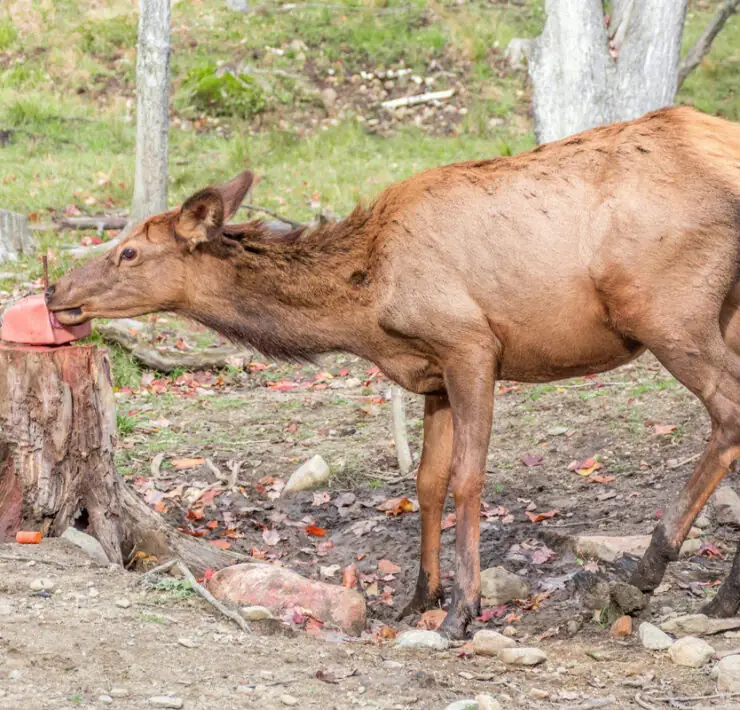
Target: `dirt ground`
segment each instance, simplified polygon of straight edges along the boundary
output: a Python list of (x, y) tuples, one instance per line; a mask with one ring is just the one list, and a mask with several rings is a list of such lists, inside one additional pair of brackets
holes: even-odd
[[(714, 693), (711, 664), (700, 670), (680, 668), (663, 652), (644, 651), (637, 636), (615, 642), (603, 625), (584, 615), (571, 577), (581, 569), (596, 569), (595, 562), (578, 559), (563, 542), (576, 533), (626, 535), (649, 533), (686, 478), (709, 430), (704, 410), (649, 356), (613, 373), (551, 385), (499, 385), (482, 520), (482, 567), (502, 566), (529, 579), (531, 599), (485, 611), (472, 630), (515, 626), (521, 645), (539, 647), (549, 655), (546, 665), (517, 671), (492, 658), (472, 656), (462, 645), (443, 652), (395, 649), (391, 636), (419, 619), (394, 620), (416, 581), (420, 518), (416, 511), (390, 516), (376, 508), (392, 498), (415, 498), (413, 478), (399, 476), (390, 433), (389, 384), (364, 361), (334, 355), (309, 366), (252, 362), (244, 373), (179, 373), (168, 379), (145, 375), (140, 386), (119, 390), (120, 470), (141, 495), (173, 525), (229, 549), (338, 584), (347, 565), (356, 563), (368, 602), (369, 630), (357, 640), (326, 628), (256, 629), (248, 636), (175, 581), (144, 587), (135, 573), (98, 568), (63, 540), (47, 540), (39, 546), (6, 545), (0, 554), (0, 708), (98, 708), (107, 705), (100, 697), (120, 685), (130, 694), (112, 699), (113, 707), (144, 708), (152, 696), (176, 694), (188, 709), (286, 707), (293, 697), (301, 708), (443, 708), (452, 701), (490, 692), (506, 708), (588, 708), (591, 701), (615, 696), (611, 707), (739, 707), (724, 699), (679, 700)], [(710, 509), (699, 553), (673, 564), (642, 618), (657, 622), (669, 612), (695, 612), (728, 571), (737, 538), (732, 528), (716, 525)], [(324, 457), (334, 473), (328, 487), (280, 498), (281, 487), (298, 464), (317, 453)], [(446, 516), (442, 562), (447, 584), (453, 571), (454, 519)], [(419, 451), (421, 401), (409, 396), (409, 425), (414, 453)], [(709, 639), (718, 653), (740, 645), (731, 633)], [(237, 471), (237, 485), (224, 491), (215, 472)], [(378, 571), (381, 558), (401, 568), (389, 578)], [(53, 580), (52, 592), (30, 589), (41, 577)], [(600, 466), (585, 476), (583, 460), (596, 455)], [(320, 670), (339, 682), (328, 683), (316, 677)], [(554, 511), (556, 515), (534, 523), (530, 518)], [(638, 706), (637, 694), (653, 700)]]

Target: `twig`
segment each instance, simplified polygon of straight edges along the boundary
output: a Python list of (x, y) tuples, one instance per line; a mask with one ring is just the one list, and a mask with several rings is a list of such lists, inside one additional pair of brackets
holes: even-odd
[(404, 391), (399, 387), (394, 384), (391, 388), (393, 438), (395, 443), (396, 453), (400, 471), (406, 477), (411, 471), (413, 462), (409, 445), (408, 438), (404, 398)]
[(708, 53), (714, 40), (730, 17), (740, 8), (740, 0), (725, 0), (719, 8), (702, 33), (697, 41), (689, 50), (679, 64), (677, 88), (680, 88), (687, 77), (699, 64), (704, 56)]
[(576, 389), (588, 387), (619, 387), (626, 386), (630, 383), (622, 382), (604, 382), (595, 381), (591, 382), (580, 383), (571, 385), (559, 385), (560, 388), (567, 389)]
[(595, 698), (576, 705), (566, 706), (565, 710), (592, 710), (613, 705), (617, 703), (616, 697), (612, 695), (602, 698)]
[(145, 574), (139, 582), (143, 582), (156, 573), (166, 571), (176, 566), (191, 586), (193, 590), (220, 612), (220, 613), (233, 621), (245, 632), (251, 632), (251, 627), (241, 616), (229, 609), (218, 600), (204, 587), (198, 583), (195, 577), (186, 565), (180, 560), (174, 559), (156, 567)]
[(286, 224), (288, 224), (295, 229), (304, 226), (302, 223), (289, 219), (270, 209), (249, 203), (240, 205), (242, 206), (238, 209), (247, 209), (251, 211), (258, 211), (269, 215)]
[(672, 703), (691, 702), (719, 699), (725, 700), (737, 697), (740, 697), (740, 692), (733, 693), (720, 693), (698, 696), (676, 697), (678, 696), (665, 696), (661, 697), (649, 696), (651, 701)]
[(698, 453), (683, 460), (678, 462), (674, 465), (669, 468), (675, 469), (692, 462), (700, 457), (702, 453)]
[(421, 94), (403, 97), (382, 102), (381, 107), (390, 110), (402, 107), (412, 106), (422, 103), (426, 103), (438, 100), (445, 100), (451, 98), (455, 93), (454, 89), (425, 93)]
[(227, 478), (226, 485), (230, 490), (235, 488), (237, 484), (240, 471), (241, 471), (242, 463), (241, 461), (233, 460), (229, 462), (230, 474)]
[(0, 555), (0, 561), (25, 562), (43, 563), (54, 566), (60, 569), (67, 569), (68, 565), (60, 563), (59, 562), (42, 558), (36, 558), (28, 556), (16, 556)]
[(159, 478), (161, 475), (161, 466), (163, 462), (165, 455), (164, 453), (159, 453), (152, 459), (150, 469), (151, 474), (153, 478)]
[(645, 710), (659, 710), (657, 707), (649, 703), (643, 699), (640, 693), (635, 694), (635, 701), (639, 706)]

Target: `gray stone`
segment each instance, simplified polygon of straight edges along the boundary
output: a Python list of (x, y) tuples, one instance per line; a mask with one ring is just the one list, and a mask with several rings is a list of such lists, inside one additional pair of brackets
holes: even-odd
[(446, 706), (445, 710), (478, 710), (478, 704), (476, 700), (472, 699), (463, 699), (454, 702)]
[(97, 563), (103, 566), (108, 566), (110, 562), (100, 542), (95, 538), (73, 527), (68, 527), (64, 532), (61, 537), (82, 550)]
[(54, 581), (48, 578), (36, 578), (30, 582), (29, 586), (32, 591), (52, 591), (55, 587)]
[(509, 665), (524, 666), (534, 666), (547, 661), (547, 656), (542, 650), (535, 648), (506, 648), (501, 651), (499, 655), (500, 660)]
[(166, 708), (178, 710), (183, 707), (183, 700), (176, 696), (156, 696), (149, 698), (149, 706), (157, 708)]
[(126, 688), (122, 686), (112, 686), (108, 694), (114, 698), (122, 698), (130, 696), (130, 691)]
[(184, 647), (190, 649), (194, 649), (199, 647), (198, 643), (191, 639), (186, 637), (179, 637), (178, 640), (178, 644)]
[(242, 617), (249, 621), (256, 621), (269, 620), (274, 618), (272, 612), (267, 608), (263, 606), (249, 606), (240, 608), (239, 612)]
[(712, 677), (716, 679), (717, 683), (717, 690), (721, 692), (729, 692), (733, 693), (740, 692), (740, 655), (731, 655), (722, 658), (712, 672)]
[(297, 698), (291, 695), (287, 694), (282, 694), (279, 699), (282, 704), (288, 706), (296, 706), (299, 702)]
[(651, 650), (666, 650), (670, 648), (673, 643), (673, 639), (660, 629), (652, 624), (644, 621), (640, 626), (638, 632), (640, 640), (644, 648)]
[(676, 617), (668, 620), (661, 624), (660, 628), (665, 632), (679, 637), (684, 636), (700, 635), (706, 633), (709, 628), (709, 618), (703, 614), (693, 614)]
[[(334, 107), (338, 96), (336, 90), (330, 87), (328, 87), (321, 90), (320, 94), (323, 104), (327, 111), (331, 111)], [(347, 381), (347, 386), (350, 386)]]
[(475, 654), (480, 655), (495, 656), (499, 655), (500, 651), (505, 648), (511, 648), (516, 646), (516, 642), (511, 638), (492, 630), (484, 629), (475, 633), (472, 642), (472, 647)]
[(694, 523), (697, 528), (704, 530), (710, 527), (711, 523), (708, 517), (702, 515), (697, 518)]
[(689, 539), (695, 539), (700, 537), (702, 533), (702, 531), (699, 527), (695, 526), (692, 526), (689, 531), (687, 535), (688, 540)]
[(672, 660), (678, 665), (695, 668), (699, 668), (706, 664), (712, 657), (716, 651), (707, 643), (701, 639), (691, 636), (687, 636), (678, 640), (670, 647), (669, 652)]
[(575, 552), (579, 555), (585, 557), (594, 557), (606, 562), (614, 562), (626, 554), (642, 557), (647, 549), (651, 538), (650, 534), (618, 537), (610, 536), (576, 536), (573, 541)]
[(114, 700), (112, 696), (103, 694), (98, 697), (98, 701), (104, 704), (108, 705), (113, 704)]
[(399, 634), (396, 640), (396, 646), (399, 648), (424, 648), (436, 650), (446, 650), (449, 646), (449, 640), (436, 632), (427, 630), (410, 630)]
[(530, 593), (529, 585), (525, 579), (502, 568), (495, 567), (481, 571), (481, 595), (493, 606), (505, 604), (515, 599), (526, 599)]
[(315, 455), (298, 468), (291, 476), (284, 489), (284, 493), (289, 493), (313, 488), (322, 485), (328, 481), (331, 475), (330, 468), (324, 459), (319, 455)]
[(247, 13), (250, 9), (247, 0), (226, 0), (226, 4), (229, 9), (236, 12)]
[(122, 609), (126, 609), (130, 608), (131, 604), (130, 600), (126, 598), (120, 598), (115, 601), (115, 605), (120, 608)]
[(700, 550), (702, 546), (702, 540), (698, 538), (688, 539), (684, 541), (679, 552), (679, 558), (685, 558), (690, 557), (697, 554)]
[(501, 705), (494, 697), (489, 694), (478, 694), (475, 699), (477, 703), (478, 710), (501, 710)]
[(715, 512), (715, 518), (717, 523), (722, 524), (729, 524), (735, 526), (740, 526), (740, 497), (733, 489), (728, 486), (722, 486), (716, 490), (711, 499)]
[(636, 611), (642, 610), (646, 605), (646, 597), (637, 587), (623, 582), (617, 582), (610, 585), (610, 595), (612, 600), (617, 603), (624, 614), (631, 614)]

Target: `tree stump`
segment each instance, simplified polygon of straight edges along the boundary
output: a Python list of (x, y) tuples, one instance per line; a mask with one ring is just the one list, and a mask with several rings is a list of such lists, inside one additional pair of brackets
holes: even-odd
[(0, 209), (0, 264), (6, 261), (15, 261), (19, 254), (28, 253), (34, 251), (34, 243), (28, 225), (28, 221), (24, 215)]
[(217, 549), (202, 541), (183, 535), (170, 527), (126, 485), (115, 469), (114, 454), (117, 435), (116, 412), (107, 351), (90, 345), (57, 347), (27, 346), (0, 342), (0, 540), (12, 538), (19, 529), (38, 530), (49, 536), (59, 536), (70, 526), (79, 527), (98, 539), (110, 561), (119, 564), (128, 564), (139, 551), (163, 561), (173, 557), (180, 558), (196, 574), (235, 563), (237, 556)]

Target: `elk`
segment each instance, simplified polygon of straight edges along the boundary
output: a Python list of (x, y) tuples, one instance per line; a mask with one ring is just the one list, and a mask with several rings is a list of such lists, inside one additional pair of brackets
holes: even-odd
[[(227, 225), (254, 179), (248, 170), (226, 184), (204, 189), (173, 210), (146, 220), (106, 255), (70, 272), (47, 291), (48, 307), (63, 324), (77, 324), (95, 317), (128, 317), (166, 310), (186, 316), (274, 357), (303, 358), (329, 351), (348, 351), (374, 362), (391, 380), (425, 397), (424, 438), (417, 485), (421, 514), (421, 556), (417, 587), (404, 613), (426, 610), (444, 601), (439, 562), (441, 515), (448, 488), (453, 492), (457, 518), (456, 571), (449, 609), (441, 630), (452, 638), (463, 638), (480, 605), (479, 516), (497, 379), (542, 382), (608, 371), (649, 351), (707, 408), (713, 426), (707, 447), (680, 495), (665, 512), (630, 581), (643, 591), (655, 589), (695, 518), (740, 451), (740, 126), (684, 107), (659, 110), (631, 122), (600, 127), (513, 157), (460, 163), (428, 170), (384, 190), (371, 206), (358, 206), (347, 219), (273, 238), (260, 222)], [(740, 555), (708, 611), (716, 615), (732, 615), (740, 604)]]

